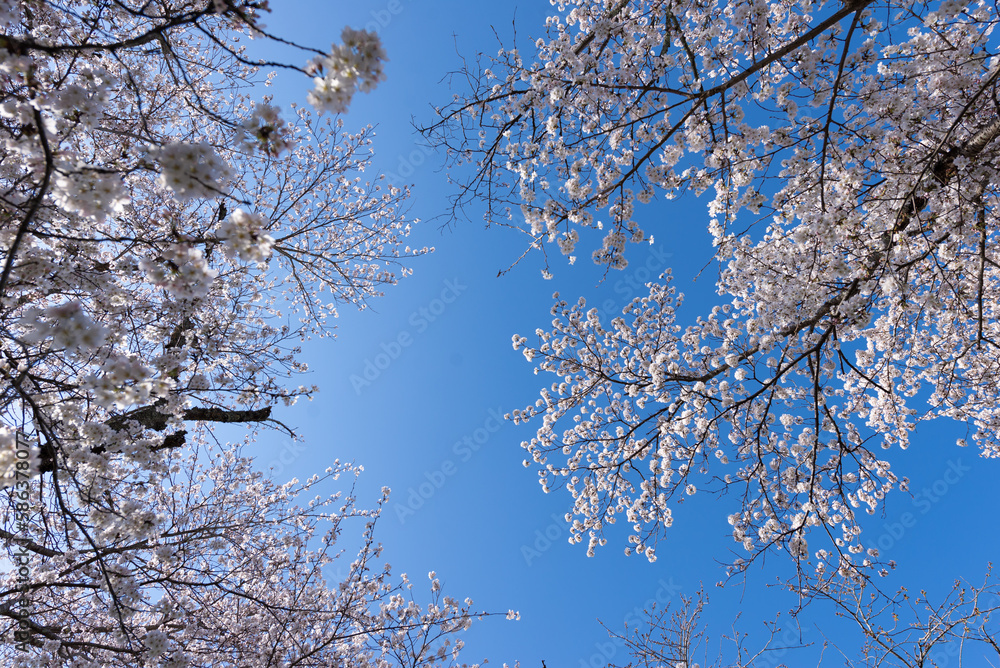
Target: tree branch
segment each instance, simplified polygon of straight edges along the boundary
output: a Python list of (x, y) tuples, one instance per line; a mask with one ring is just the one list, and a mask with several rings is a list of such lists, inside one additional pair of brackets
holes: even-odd
[[(240, 423), (263, 422), (269, 420), (272, 407), (268, 406), (260, 409), (250, 410), (233, 410), (216, 407), (198, 407), (186, 409), (180, 417), (185, 421), (197, 421), (221, 423)], [(129, 422), (134, 421), (144, 428), (160, 431), (166, 430), (170, 416), (161, 412), (159, 408), (164, 405), (163, 399), (155, 404), (137, 409), (128, 413), (111, 418), (106, 424), (117, 432), (126, 428)], [(178, 448), (186, 443), (186, 431), (181, 430), (165, 436), (163, 442), (153, 450)], [(56, 468), (55, 453), (43, 448), (40, 453), (39, 469), (41, 473), (51, 472)], [(103, 454), (107, 449), (103, 446), (97, 446), (90, 449), (93, 454)]]

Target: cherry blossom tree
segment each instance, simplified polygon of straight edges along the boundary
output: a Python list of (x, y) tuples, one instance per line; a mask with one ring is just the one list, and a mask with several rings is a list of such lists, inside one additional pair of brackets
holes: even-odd
[(583, 301), (555, 297), (552, 326), (512, 340), (548, 382), (537, 402), (510, 417), (537, 423), (537, 436), (523, 444), (545, 490), (566, 488), (573, 540), (595, 549), (608, 541), (608, 526), (623, 518), (631, 529), (625, 552), (655, 559), (655, 544), (671, 525), (676, 503), (699, 491), (730, 495), (732, 535), (743, 555), (732, 564), (736, 573), (767, 551), (784, 550), (821, 590), (839, 578), (866, 578), (891, 567), (864, 532), (865, 516), (880, 511), (890, 490), (907, 490), (907, 480), (890, 466), (921, 421), (947, 417), (967, 427), (957, 446), (974, 445), (986, 459), (1000, 456), (1000, 301), (1000, 265), (995, 254), (1000, 147), (998, 17), (994, 3), (971, 1), (559, 0), (542, 39), (467, 63), (459, 79), (471, 82), (424, 132), (473, 175), (460, 181), (454, 210), (485, 201), (487, 221), (516, 228), (553, 268), (547, 250), (553, 242), (570, 262), (585, 251), (608, 270), (626, 267), (630, 244), (653, 242), (656, 229), (639, 223), (643, 204), (710, 191), (706, 223), (714, 248), (719, 304), (685, 316), (669, 270), (609, 323)]
[[(373, 511), (357, 509), (353, 496), (314, 497), (302, 508), (293, 499), (314, 494), (323, 482), (355, 471), (341, 462), (305, 482), (274, 483), (252, 467), (252, 459), (231, 448), (210, 456), (185, 450), (171, 450), (169, 471), (157, 476), (118, 473), (124, 479), (97, 499), (86, 499), (63, 508), (58, 497), (38, 513), (38, 522), (15, 533), (3, 531), (12, 561), (29, 569), (24, 579), (15, 571), (2, 578), (4, 635), (13, 640), (0, 651), (9, 666), (398, 666), (451, 665), (463, 644), (448, 637), (467, 628), (474, 617), (468, 606), (444, 595), (433, 572), (427, 608), (421, 608), (406, 576), (394, 581), (388, 565), (378, 564), (381, 549), (372, 536), (382, 503)], [(336, 544), (351, 522), (365, 521), (362, 546), (351, 561)]]
[(765, 623), (762, 635), (745, 630), (753, 625), (749, 619), (737, 620), (732, 629), (712, 642), (701, 616), (710, 602), (702, 590), (692, 597), (681, 597), (680, 606), (650, 607), (639, 621), (621, 631), (607, 629), (612, 641), (625, 649), (627, 664), (609, 664), (609, 668), (704, 667), (752, 668), (814, 665), (821, 666), (831, 653), (837, 663), (847, 666), (910, 668), (953, 665), (988, 664), (1000, 655), (1000, 631), (995, 620), (1000, 607), (997, 587), (988, 574), (981, 586), (960, 580), (937, 602), (925, 592), (913, 593), (901, 589), (892, 596), (871, 596), (868, 588), (842, 581), (837, 589), (826, 593), (837, 614), (854, 623), (861, 634), (855, 638), (842, 632), (836, 639), (825, 634), (821, 641), (809, 628), (780, 618)]
[[(0, 580), (0, 656), (5, 666), (422, 666), (452, 661), (461, 644), (449, 638), (471, 622), (470, 606), (445, 597), (432, 573), (427, 608), (418, 605), (407, 578), (393, 579), (372, 533), (380, 509), (361, 510), (353, 496), (327, 492), (299, 505), (296, 499), (357, 470), (340, 462), (306, 482), (275, 483), (255, 471), (244, 451), (259, 429), (289, 430), (271, 412), (315, 390), (290, 383), (290, 376), (305, 369), (297, 347), (304, 337), (326, 335), (338, 305), (361, 306), (408, 272), (407, 261), (428, 251), (403, 245), (410, 228), (401, 208), (408, 192), (361, 176), (371, 159), (372, 128), (347, 133), (338, 118), (356, 93), (370, 91), (383, 77), (384, 52), (376, 35), (347, 28), (328, 52), (301, 47), (301, 64), (258, 61), (246, 48), (251, 40), (296, 46), (267, 32), (265, 0), (0, 0), (0, 463), (5, 499), (0, 527), (8, 567)], [(311, 77), (310, 105), (285, 115), (259, 92), (274, 70)], [(336, 541), (357, 521), (364, 532), (356, 558), (346, 559)], [(222, 444), (213, 427), (224, 423), (248, 425), (244, 444)]]

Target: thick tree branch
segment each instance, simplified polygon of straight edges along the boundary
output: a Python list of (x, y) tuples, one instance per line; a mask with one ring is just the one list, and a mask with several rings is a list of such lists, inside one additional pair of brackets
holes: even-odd
[[(263, 422), (270, 419), (272, 407), (268, 406), (260, 409), (250, 410), (233, 410), (216, 407), (198, 407), (187, 409), (180, 415), (183, 421), (198, 421), (220, 423), (240, 423)], [(117, 432), (125, 429), (130, 421), (136, 421), (142, 427), (156, 431), (166, 430), (170, 416), (161, 412), (159, 408), (163, 405), (162, 401), (156, 404), (140, 408), (125, 414), (113, 417), (106, 424)], [(183, 446), (186, 441), (186, 431), (181, 430), (165, 436), (163, 442), (154, 450), (171, 449)], [(53, 471), (56, 467), (55, 454), (52, 450), (43, 448), (40, 453), (39, 472), (44, 473)], [(104, 446), (98, 446), (90, 449), (93, 454), (101, 454), (107, 451)]]

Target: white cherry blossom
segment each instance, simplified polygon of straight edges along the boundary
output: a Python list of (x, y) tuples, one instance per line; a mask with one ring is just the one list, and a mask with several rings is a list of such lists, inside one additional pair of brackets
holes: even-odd
[[(0, 522), (4, 564), (30, 562), (25, 581), (16, 568), (0, 571), (0, 664), (13, 667), (362, 666), (453, 665), (462, 642), (454, 640), (479, 614), (446, 595), (436, 577), (422, 593), (383, 564), (373, 530), (389, 490), (370, 507), (338, 489), (337, 477), (351, 478), (359, 471), (335, 460), (323, 476), (281, 484), (266, 478), (242, 452), (261, 429), (291, 430), (271, 412), (317, 390), (293, 379), (306, 369), (299, 346), (307, 337), (328, 335), (338, 308), (364, 305), (409, 272), (409, 260), (430, 251), (405, 245), (413, 221), (405, 215), (407, 191), (362, 176), (372, 163), (372, 127), (347, 131), (343, 121), (296, 107), (286, 116), (254, 87), (270, 78), (243, 47), (250, 38), (278, 43), (260, 20), (266, 0), (92, 0), (0, 2), (0, 444), (0, 490), (5, 496)], [(317, 63), (278, 63), (287, 74), (320, 81), (319, 111), (343, 112), (355, 91), (369, 92), (381, 79), (385, 55), (375, 34), (345, 29), (341, 43)], [(216, 424), (247, 424), (245, 440), (227, 443), (213, 431)], [(362, 536), (355, 556), (343, 555), (337, 540), (352, 528)], [(22, 591), (30, 592), (31, 610), (22, 626), (15, 611)]]
[[(611, 269), (626, 268), (631, 245), (643, 241), (663, 217), (639, 215), (647, 201), (708, 192), (707, 231), (715, 252), (718, 304), (685, 308), (668, 272), (615, 317), (602, 317), (582, 301), (556, 299), (551, 327), (512, 342), (546, 379), (539, 402), (511, 415), (537, 425), (536, 436), (523, 444), (544, 490), (566, 489), (574, 539), (594, 546), (613, 522), (624, 518), (632, 529), (624, 550), (640, 555), (670, 528), (677, 504), (693, 491), (729, 494), (734, 543), (747, 555), (732, 562), (738, 572), (760, 555), (780, 548), (793, 557), (798, 569), (854, 578), (883, 570), (865, 531), (865, 516), (881, 512), (887, 495), (908, 483), (894, 467), (921, 421), (944, 417), (967, 424), (966, 442), (986, 457), (1000, 457), (1000, 261), (996, 258), (1000, 122), (995, 99), (1000, 63), (996, 6), (987, 2), (708, 2), (560, 0), (543, 37), (528, 49), (504, 49), (464, 73), (472, 88), (461, 90), (424, 133), (462, 163), (476, 167), (454, 200), (456, 213), (474, 198), (485, 202), (487, 220), (521, 229), (535, 250), (554, 242), (565, 255), (590, 250), (594, 261)], [(828, 554), (820, 560), (809, 554), (821, 541)]]

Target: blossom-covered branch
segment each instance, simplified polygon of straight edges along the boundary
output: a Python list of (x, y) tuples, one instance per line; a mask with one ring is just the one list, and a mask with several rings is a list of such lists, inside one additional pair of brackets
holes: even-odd
[(649, 0), (616, 3), (576, 0), (561, 5), (530, 53), (512, 48), (466, 69), (471, 84), (425, 133), (475, 169), (454, 199), (456, 208), (482, 197), (489, 220), (519, 228), (535, 249), (554, 242), (571, 263), (584, 246), (598, 264), (624, 269), (630, 243), (652, 242), (652, 228), (639, 222), (644, 203), (712, 190), (706, 223), (715, 250), (720, 304), (684, 319), (669, 271), (609, 324), (583, 302), (556, 301), (552, 327), (537, 330), (537, 344), (515, 335), (514, 347), (556, 379), (535, 404), (511, 415), (516, 420), (538, 420), (537, 437), (524, 444), (545, 490), (565, 485), (572, 497), (573, 538), (594, 548), (605, 543), (607, 526), (623, 518), (631, 528), (626, 551), (655, 559), (655, 544), (672, 522), (675, 503), (700, 490), (733, 494), (732, 532), (747, 556), (732, 563), (737, 571), (768, 550), (780, 548), (821, 577), (863, 577), (891, 566), (862, 534), (865, 514), (877, 512), (890, 490), (908, 486), (891, 468), (894, 449), (907, 447), (918, 421), (941, 417), (962, 421), (984, 457), (1000, 455), (997, 224), (1000, 53), (994, 32), (998, 19), (994, 6), (983, 2), (700, 2)]
[[(372, 127), (346, 132), (339, 117), (357, 92), (370, 92), (383, 78), (384, 52), (377, 34), (345, 28), (329, 51), (300, 46), (269, 33), (262, 22), (268, 3), (248, 0), (1, 0), (0, 5), (0, 484), (6, 499), (0, 525), (7, 565), (0, 579), (0, 661), (6, 666), (430, 666), (453, 661), (461, 644), (450, 639), (474, 618), (470, 606), (445, 597), (432, 577), (428, 607), (419, 606), (409, 584), (375, 563), (381, 552), (372, 532), (378, 512), (359, 509), (354, 498), (330, 492), (300, 508), (293, 500), (355, 470), (338, 462), (319, 478), (281, 485), (264, 478), (236, 445), (220, 443), (212, 431), (218, 423), (246, 424), (250, 443), (258, 428), (275, 427), (295, 436), (272, 412), (316, 391), (290, 380), (305, 369), (298, 346), (309, 336), (326, 336), (339, 306), (360, 307), (411, 271), (407, 261), (430, 250), (407, 247), (406, 191), (362, 175), (372, 162)], [(284, 115), (269, 97), (257, 97), (270, 68), (306, 75), (314, 111), (296, 106)], [(354, 517), (366, 522), (358, 558), (335, 574), (331, 569), (345, 561), (335, 543)], [(300, 49), (302, 63), (257, 60), (245, 47), (251, 38)]]

